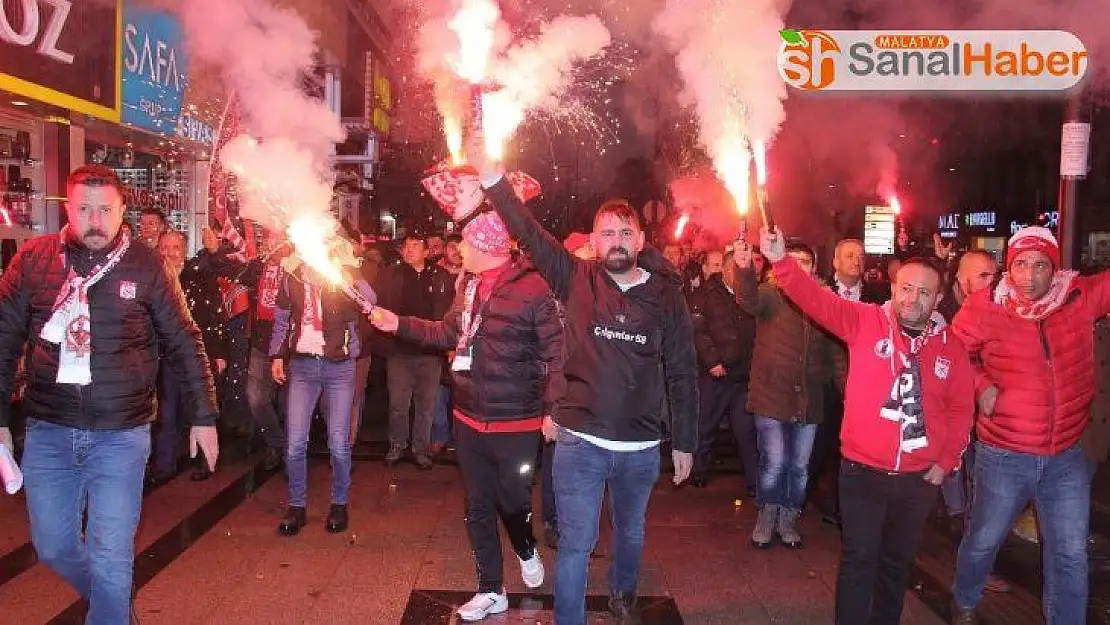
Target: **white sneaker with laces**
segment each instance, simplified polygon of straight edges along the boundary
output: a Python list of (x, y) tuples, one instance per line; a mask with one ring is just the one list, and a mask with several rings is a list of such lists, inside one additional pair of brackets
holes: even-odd
[(507, 594), (492, 592), (490, 593), (478, 593), (468, 602), (457, 610), (457, 614), (461, 620), (468, 622), (479, 621), (491, 614), (498, 614), (507, 611), (508, 607)]
[(543, 584), (545, 576), (545, 570), (542, 562), (540, 558), (538, 549), (534, 549), (532, 557), (526, 560), (518, 558), (520, 561), (522, 578), (525, 585), (529, 588), (538, 588)]

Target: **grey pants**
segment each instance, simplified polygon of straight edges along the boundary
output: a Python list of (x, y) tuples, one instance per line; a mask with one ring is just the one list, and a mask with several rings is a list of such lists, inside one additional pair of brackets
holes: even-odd
[[(271, 376), (271, 359), (259, 350), (253, 348), (250, 355), (246, 393), (251, 415), (256, 429), (260, 432), (265, 443), (268, 448), (284, 451), (286, 446), (285, 439), (285, 431), (276, 408), (275, 395), (279, 391)], [(279, 404), (284, 406), (284, 401)]]
[(437, 355), (401, 355), (388, 358), (388, 385), (390, 408), (389, 415), (389, 435), (392, 449), (406, 449), (410, 444), (410, 426), (409, 415), (410, 405), (415, 409), (411, 432), (411, 449), (415, 455), (428, 455), (437, 394), (442, 371), (442, 358)]

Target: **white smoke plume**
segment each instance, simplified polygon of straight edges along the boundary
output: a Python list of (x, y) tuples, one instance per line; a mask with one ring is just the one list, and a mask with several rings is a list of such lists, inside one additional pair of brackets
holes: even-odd
[(302, 88), (302, 78), (312, 70), (317, 50), (316, 37), (302, 17), (293, 9), (277, 6), (270, 0), (189, 0), (178, 4), (190, 53), (219, 67), (227, 92), (239, 101), (244, 134), (225, 146), (220, 159), (227, 168), (240, 174), (242, 201), (241, 215), (271, 227), (285, 229), (295, 217), (316, 213), (333, 221), (330, 211), (333, 177), (329, 161), (336, 143), (345, 137), (339, 118), (321, 100), (308, 96)]
[(778, 75), (776, 55), (780, 44), (779, 32), (784, 26), (783, 17), (784, 7), (774, 0), (669, 0), (654, 21), (654, 28), (674, 55), (685, 86), (681, 95), (683, 103), (693, 106), (697, 112), (701, 141), (717, 161), (718, 144), (736, 131), (737, 123), (751, 139), (768, 140), (774, 137), (785, 118), (783, 101), (786, 97), (786, 86)]

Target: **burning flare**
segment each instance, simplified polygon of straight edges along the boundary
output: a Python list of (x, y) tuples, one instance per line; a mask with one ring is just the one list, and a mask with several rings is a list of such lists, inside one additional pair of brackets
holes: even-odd
[(899, 215), (902, 210), (901, 203), (896, 195), (892, 195), (889, 199), (889, 204), (893, 211), (895, 215)]
[(495, 41), (495, 27), (500, 17), (499, 7), (491, 0), (466, 0), (449, 23), (449, 27), (457, 36), (459, 43), (459, 53), (454, 65), (459, 76), (472, 84), (480, 83), (486, 76), (487, 69)]
[(457, 166), (465, 164), (465, 155), (463, 149), (463, 131), (461, 121), (455, 117), (446, 115), (443, 117), (444, 123), (443, 130), (453, 166)]
[(690, 218), (688, 213), (683, 213), (677, 221), (674, 234), (674, 237), (676, 240), (681, 238), (688, 223)]
[(323, 219), (318, 215), (304, 215), (293, 219), (287, 230), (287, 235), (295, 247), (297, 256), (311, 268), (334, 285), (342, 285), (345, 281), (341, 270), (337, 262), (331, 258), (329, 241), (335, 236), (334, 225)]
[(749, 204), (751, 154), (747, 149), (741, 136), (727, 142), (723, 140), (717, 144), (718, 151), (714, 160), (714, 168), (735, 202), (736, 209), (742, 219), (748, 214)]
[(753, 145), (754, 161), (755, 161), (757, 185), (761, 188), (765, 187), (767, 182), (767, 173), (766, 150), (765, 142), (761, 140), (756, 140)]

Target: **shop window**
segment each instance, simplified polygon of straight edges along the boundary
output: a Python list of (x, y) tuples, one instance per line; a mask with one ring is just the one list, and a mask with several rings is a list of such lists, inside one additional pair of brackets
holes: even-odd
[(89, 161), (109, 166), (118, 174), (127, 188), (125, 219), (135, 227), (142, 210), (156, 208), (165, 215), (171, 228), (188, 233), (192, 227), (188, 198), (193, 187), (192, 170), (184, 162), (126, 148), (90, 143), (87, 149)]

